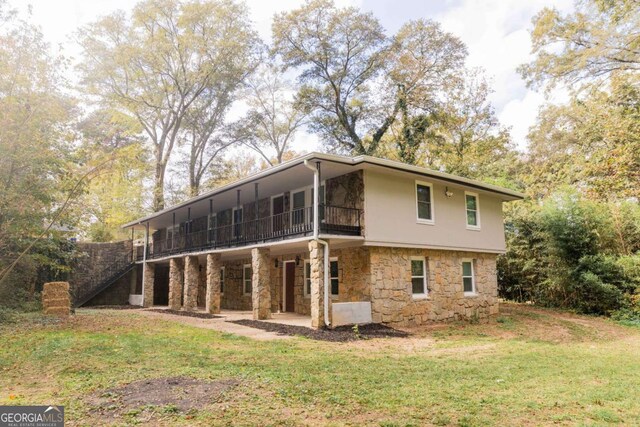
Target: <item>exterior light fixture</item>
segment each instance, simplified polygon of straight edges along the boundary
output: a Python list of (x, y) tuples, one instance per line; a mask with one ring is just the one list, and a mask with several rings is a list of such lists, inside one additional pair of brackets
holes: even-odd
[(275, 258), (275, 268), (278, 268), (279, 264), (279, 262), (277, 258)]
[(299, 266), (301, 259), (299, 255), (296, 255), (295, 262), (296, 262), (296, 266)]
[(447, 198), (451, 198), (453, 196), (453, 192), (448, 189), (448, 187), (446, 187), (445, 190), (445, 195)]

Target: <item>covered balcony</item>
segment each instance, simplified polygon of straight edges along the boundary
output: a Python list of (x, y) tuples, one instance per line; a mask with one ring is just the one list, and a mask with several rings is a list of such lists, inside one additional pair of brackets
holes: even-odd
[[(147, 259), (154, 259), (171, 256), (217, 249), (233, 248), (262, 243), (279, 241), (312, 235), (314, 218), (313, 207), (305, 207), (260, 218), (248, 220), (221, 226), (216, 226), (216, 221), (206, 217), (207, 229), (195, 230), (192, 222), (168, 232), (165, 239), (155, 239), (148, 245)], [(320, 233), (333, 235), (360, 236), (362, 231), (361, 222), (361, 209), (319, 204)], [(139, 250), (137, 259), (142, 259), (143, 253)]]

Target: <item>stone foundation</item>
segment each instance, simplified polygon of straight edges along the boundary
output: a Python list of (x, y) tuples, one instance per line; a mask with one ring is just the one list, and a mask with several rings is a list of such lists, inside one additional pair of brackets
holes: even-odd
[(143, 266), (143, 307), (149, 307), (153, 306), (154, 302), (154, 293), (155, 271), (155, 264), (147, 262)]
[(208, 254), (207, 257), (206, 280), (206, 299), (205, 312), (213, 314), (220, 313), (221, 302), (220, 287), (220, 271), (222, 266), (220, 254)]
[(194, 256), (186, 256), (184, 259), (185, 266), (184, 267), (185, 272), (184, 275), (184, 302), (183, 306), (185, 311), (195, 311), (197, 308), (198, 291), (200, 282), (200, 274), (198, 257)]
[(253, 248), (252, 253), (252, 300), (253, 316), (254, 320), (268, 319), (271, 318), (271, 296), (270, 273), (270, 257), (268, 248)]
[(173, 310), (180, 310), (182, 306), (182, 295), (184, 283), (183, 282), (184, 274), (183, 261), (178, 258), (171, 258), (169, 266), (169, 296), (168, 298), (169, 308)]
[[(387, 323), (400, 326), (414, 326), (431, 322), (461, 319), (484, 318), (498, 313), (496, 262), (496, 254), (466, 252), (377, 247), (371, 247), (370, 251), (371, 273), (371, 296), (373, 321)], [(427, 258), (428, 298), (420, 299), (413, 298), (411, 284), (411, 257), (422, 256)], [(476, 294), (472, 296), (465, 296), (462, 283), (462, 259), (472, 259), (474, 263)]]

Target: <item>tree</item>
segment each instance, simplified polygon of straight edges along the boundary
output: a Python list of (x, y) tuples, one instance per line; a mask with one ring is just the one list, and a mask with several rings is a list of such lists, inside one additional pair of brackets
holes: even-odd
[(530, 144), (528, 165), (523, 177), (528, 192), (535, 197), (544, 197), (563, 185), (572, 185), (593, 198), (603, 200), (622, 200), (630, 198), (640, 199), (640, 92), (637, 76), (619, 76), (611, 79), (609, 91), (591, 87), (582, 97), (573, 96), (568, 104), (558, 106), (550, 105), (543, 109), (529, 135)]
[(109, 167), (102, 170), (88, 183), (83, 194), (75, 204), (83, 227), (91, 241), (111, 241), (117, 238), (131, 238), (121, 230), (121, 225), (141, 216), (145, 210), (144, 181), (150, 174), (148, 151), (145, 148), (141, 125), (129, 116), (112, 110), (96, 110), (79, 123), (78, 127), (81, 137), (81, 145), (76, 156), (85, 164), (96, 164), (108, 157), (112, 157)]
[[(80, 66), (85, 92), (97, 97), (104, 106), (126, 112), (138, 120), (152, 144), (155, 162), (153, 208), (158, 211), (164, 207), (164, 183), (166, 168), (178, 139), (186, 116), (195, 101), (212, 93), (221, 82), (236, 82), (246, 71), (254, 55), (257, 37), (250, 28), (247, 8), (227, 0), (217, 0), (182, 2), (178, 0), (147, 0), (136, 4), (130, 17), (120, 11), (82, 28), (77, 35), (85, 56)], [(222, 96), (230, 95), (224, 90)]]
[(277, 15), (274, 19), (273, 28), (274, 52), (280, 56), (285, 68), (301, 68), (299, 79), (303, 85), (300, 94), (300, 100), (313, 114), (310, 127), (322, 136), (334, 150), (358, 154), (375, 154), (383, 137), (395, 121), (400, 108), (397, 87), (402, 84), (409, 109), (430, 109), (438, 97), (437, 91), (443, 91), (450, 76), (463, 66), (466, 50), (460, 40), (441, 30), (438, 24), (431, 21), (419, 20), (405, 24), (392, 39), (388, 37), (378, 20), (371, 13), (364, 13), (353, 7), (337, 8), (331, 0), (309, 0), (299, 9)]
[(246, 116), (239, 125), (241, 137), (245, 144), (255, 151), (271, 166), (282, 163), (298, 130), (304, 126), (307, 122), (308, 113), (296, 102), (294, 89), (291, 83), (284, 79), (274, 64), (267, 64), (247, 82), (247, 95), (246, 100), (250, 108)]
[[(0, 278), (5, 278), (6, 266), (14, 264), (17, 255), (45, 230), (45, 223), (52, 220), (56, 211), (63, 202), (64, 194), (75, 176), (76, 166), (73, 158), (71, 122), (75, 112), (75, 101), (66, 94), (66, 83), (61, 75), (67, 65), (63, 58), (52, 55), (40, 31), (0, 1)], [(49, 264), (54, 270), (63, 268), (48, 256), (35, 253), (23, 258), (8, 279), (0, 282), (0, 304), (4, 306), (16, 302), (23, 302), (22, 297), (25, 292), (34, 292), (38, 265)], [(74, 219), (60, 215), (60, 223), (72, 223)], [(41, 241), (36, 249), (42, 249), (54, 240)]]
[(549, 82), (549, 89), (559, 82), (569, 85), (580, 82), (604, 82), (612, 74), (640, 71), (640, 3), (636, 0), (577, 0), (575, 4), (575, 12), (564, 16), (556, 9), (545, 8), (533, 18), (534, 28), (531, 34), (532, 44), (532, 52), (535, 56), (534, 62), (520, 67), (520, 72), (530, 85), (538, 85)]

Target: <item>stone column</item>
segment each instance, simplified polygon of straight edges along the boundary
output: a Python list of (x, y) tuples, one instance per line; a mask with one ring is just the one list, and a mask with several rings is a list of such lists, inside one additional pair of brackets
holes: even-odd
[(271, 297), (269, 261), (270, 263), (269, 248), (254, 248), (252, 251), (252, 294), (253, 320), (267, 319), (271, 318)]
[[(311, 308), (311, 326), (314, 328), (325, 328), (324, 309), (324, 246), (316, 241), (309, 241), (310, 263), (311, 294), (310, 298)], [(329, 298), (329, 311), (331, 308)]]
[(143, 266), (144, 271), (143, 294), (143, 307), (149, 307), (153, 306), (154, 287), (155, 277), (155, 264), (147, 262)]
[(213, 314), (220, 313), (221, 304), (220, 301), (221, 297), (220, 280), (220, 271), (222, 267), (221, 256), (220, 254), (208, 254), (207, 257), (206, 306), (206, 312)]
[(184, 266), (182, 260), (178, 258), (170, 258), (169, 275), (169, 293), (168, 304), (170, 309), (175, 310), (180, 310), (182, 303), (183, 284), (184, 274)]
[(185, 270), (184, 279), (184, 310), (189, 311), (195, 311), (197, 308), (197, 301), (199, 282), (200, 278), (198, 256), (186, 256), (184, 259), (184, 272)]

